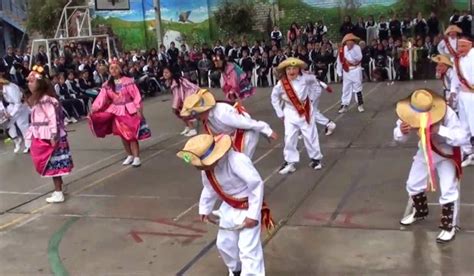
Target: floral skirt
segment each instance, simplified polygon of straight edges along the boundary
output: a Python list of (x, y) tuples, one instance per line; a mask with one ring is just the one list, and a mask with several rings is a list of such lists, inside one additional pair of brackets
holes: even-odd
[(127, 115), (123, 116), (117, 116), (114, 114), (106, 112), (98, 112), (90, 115), (89, 120), (89, 125), (93, 133), (96, 137), (103, 138), (111, 134), (118, 136), (122, 138), (127, 141), (140, 141), (145, 140), (151, 137), (151, 132), (149, 127), (145, 119), (138, 116)]
[(53, 147), (49, 141), (35, 138), (32, 139), (32, 143), (30, 151), (34, 166), (37, 172), (44, 177), (54, 177), (68, 175), (72, 170), (74, 166), (67, 138), (66, 136), (60, 138), (56, 145)]

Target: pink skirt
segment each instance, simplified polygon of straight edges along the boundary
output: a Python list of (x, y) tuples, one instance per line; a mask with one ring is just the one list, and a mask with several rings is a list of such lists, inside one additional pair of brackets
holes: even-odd
[(32, 143), (30, 150), (32, 160), (36, 170), (41, 176), (46, 177), (55, 177), (67, 175), (71, 172), (74, 166), (68, 142), (66, 136), (60, 138), (54, 148), (51, 144), (50, 141), (33, 138)]
[(99, 112), (92, 114), (89, 118), (89, 125), (93, 133), (96, 137), (103, 138), (111, 134), (118, 136), (122, 138), (127, 141), (140, 141), (145, 140), (151, 137), (151, 132), (147, 124), (145, 119), (138, 116), (127, 115), (123, 116), (117, 116), (114, 114), (106, 112)]

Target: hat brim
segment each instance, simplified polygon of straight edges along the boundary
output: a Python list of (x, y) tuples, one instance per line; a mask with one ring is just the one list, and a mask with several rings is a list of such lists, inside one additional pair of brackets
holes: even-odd
[(353, 41), (357, 42), (361, 40), (360, 38), (354, 35), (346, 35), (343, 39), (341, 43), (341, 44), (345, 44), (348, 41)]
[(196, 115), (194, 114), (199, 114), (207, 111), (211, 109), (216, 105), (216, 101), (213, 95), (206, 89), (202, 89), (197, 93), (202, 93), (201, 98), (203, 101), (203, 105), (187, 109), (183, 108), (180, 112), (180, 116), (185, 117), (190, 117)]
[(281, 73), (285, 71), (287, 67), (297, 67), (301, 69), (305, 69), (307, 68), (307, 64), (303, 61), (298, 59), (290, 58), (292, 59), (287, 59), (282, 62), (277, 66), (276, 70)]
[(445, 30), (444, 34), (447, 35), (452, 32), (455, 32), (459, 34), (462, 34), (462, 28), (461, 30), (458, 26), (454, 25), (454, 26), (452, 25), (450, 26)]
[(432, 61), (436, 63), (439, 63), (444, 64), (450, 67), (454, 66), (453, 65), (453, 63), (448, 58), (444, 59), (446, 58), (441, 58), (437, 56), (435, 56), (431, 58)]
[[(412, 108), (411, 103), (411, 94), (410, 96), (398, 102), (396, 108), (396, 112), (398, 116), (401, 120), (409, 125), (413, 128), (420, 128), (420, 118), (422, 113), (417, 111)], [(428, 113), (430, 113), (432, 125), (437, 123), (443, 119), (445, 115), (447, 110), (447, 106), (445, 100), (441, 97), (434, 93), (431, 93), (433, 97), (433, 105), (431, 109)]]
[(184, 149), (178, 152), (177, 155), (180, 159), (190, 158), (190, 164), (196, 167), (206, 167), (211, 166), (221, 159), (230, 149), (232, 145), (232, 138), (228, 135), (220, 135), (214, 137), (215, 143), (213, 151), (206, 158), (201, 160), (200, 158), (191, 152)]

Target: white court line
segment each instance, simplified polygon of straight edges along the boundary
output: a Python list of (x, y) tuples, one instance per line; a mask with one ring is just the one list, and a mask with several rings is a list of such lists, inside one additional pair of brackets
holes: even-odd
[(32, 192), (22, 192), (6, 191), (0, 191), (0, 194), (15, 195), (41, 195), (44, 193)]
[[(255, 165), (266, 157), (271, 153), (277, 148), (283, 144), (283, 143), (280, 142), (274, 146), (257, 159), (254, 163), (254, 165)], [(198, 203), (197, 203), (192, 206), (181, 213), (176, 217), (172, 220), (176, 221), (184, 216), (198, 205)], [(277, 174), (280, 168), (278, 166), (272, 173), (266, 177), (263, 181), (264, 184), (274, 176)], [(363, 95), (366, 97), (372, 94), (382, 83), (379, 83), (373, 87), (366, 95)], [(329, 107), (322, 112), (325, 113), (337, 106), (340, 105), (341, 101), (339, 99), (339, 101)], [(336, 122), (346, 114), (340, 114), (332, 121)], [(356, 105), (355, 104), (347, 110), (351, 111)], [(302, 149), (298, 151), (301, 153)]]
[[(472, 203), (460, 203), (461, 207), (462, 206), (474, 207), (474, 204)], [(428, 203), (429, 206), (439, 206), (442, 204), (436, 203)]]

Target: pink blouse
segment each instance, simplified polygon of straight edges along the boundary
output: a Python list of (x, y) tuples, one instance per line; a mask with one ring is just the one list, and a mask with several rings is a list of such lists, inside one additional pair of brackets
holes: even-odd
[(92, 112), (102, 111), (110, 113), (119, 116), (131, 115), (135, 114), (138, 110), (142, 108), (142, 102), (141, 95), (133, 79), (126, 77), (121, 77), (116, 85), (116, 93), (105, 82), (99, 94), (95, 100), (92, 105)]
[(39, 139), (50, 140), (57, 137), (59, 132), (59, 136), (62, 137), (66, 136), (66, 131), (65, 131), (63, 123), (58, 120), (59, 115), (61, 111), (59, 103), (57, 99), (49, 96), (45, 95), (37, 104), (32, 107), (30, 118), (31, 118), (31, 122), (25, 138), (30, 140), (33, 138)]
[(173, 96), (172, 101), (172, 108), (174, 109), (178, 109), (182, 108), (183, 103), (186, 98), (187, 97), (198, 92), (200, 88), (199, 86), (195, 84), (184, 78), (181, 78), (179, 87), (178, 85), (174, 79), (171, 88)]

